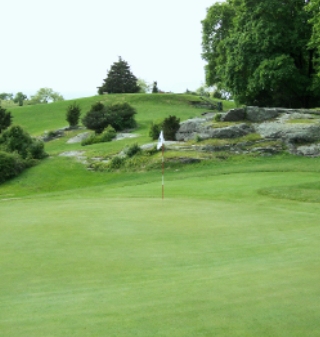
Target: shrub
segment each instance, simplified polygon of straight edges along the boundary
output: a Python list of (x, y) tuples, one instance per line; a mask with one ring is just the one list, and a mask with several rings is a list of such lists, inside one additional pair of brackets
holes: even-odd
[(112, 139), (116, 137), (116, 132), (114, 128), (110, 125), (108, 125), (108, 126), (103, 133), (99, 136), (100, 140), (100, 142), (110, 142)]
[(180, 118), (175, 117), (177, 116), (171, 116), (171, 114), (168, 118), (164, 119), (163, 124), (163, 132), (165, 140), (176, 140), (175, 135), (178, 130), (180, 126)]
[(26, 131), (24, 131), (22, 127), (18, 126), (12, 126), (4, 131), (0, 138), (0, 145), (4, 151), (9, 152), (15, 152), (19, 154), (23, 159), (31, 158), (32, 159), (41, 159), (47, 156), (44, 150), (44, 143), (40, 140), (32, 138)]
[(99, 135), (91, 134), (89, 137), (82, 140), (81, 143), (82, 146), (91, 145), (97, 142), (96, 141), (96, 140), (98, 136)]
[(30, 135), (21, 128), (23, 127), (17, 126), (11, 126), (9, 129), (5, 130), (1, 136), (0, 141), (0, 145), (1, 143), (3, 147), (6, 152), (17, 152), (23, 159), (27, 158), (28, 154), (28, 150), (30, 146), (32, 143), (32, 139)]
[(92, 105), (91, 109), (85, 116), (82, 120), (82, 123), (89, 129), (94, 130), (96, 134), (102, 133), (105, 128), (110, 125), (117, 131), (119, 131), (128, 128), (134, 128), (137, 124), (133, 116), (137, 113), (135, 109), (127, 103), (116, 103), (111, 105), (105, 106), (101, 102)]
[(88, 129), (92, 130), (97, 134), (98, 134), (102, 133), (109, 123), (107, 112), (105, 107), (102, 103), (98, 102), (91, 106), (91, 110), (87, 112), (85, 116), (82, 118), (82, 122)]
[(217, 122), (221, 121), (222, 115), (220, 113), (217, 113), (216, 115), (215, 113), (214, 120)]
[(87, 138), (83, 140), (82, 139), (81, 145), (84, 146), (93, 144), (97, 143), (106, 142), (110, 142), (116, 136), (116, 132), (113, 127), (109, 126), (108, 126), (104, 132), (99, 135), (94, 134)]
[(141, 153), (142, 151), (141, 147), (136, 143), (126, 148), (124, 152), (125, 152), (125, 153), (128, 157), (132, 157), (136, 154)]
[(6, 111), (6, 109), (5, 109), (0, 106), (0, 133), (11, 125), (12, 121), (12, 118), (11, 113)]
[(153, 140), (157, 140), (162, 129), (162, 126), (163, 122), (152, 122), (149, 129), (149, 135)]
[(114, 156), (116, 157), (113, 157), (111, 161), (110, 160), (109, 168), (112, 169), (118, 169), (124, 164), (125, 160), (124, 158), (118, 156)]
[(35, 159), (42, 159), (48, 156), (44, 149), (44, 142), (38, 139), (32, 139), (32, 142), (29, 147), (29, 154), (30, 158)]
[(16, 154), (7, 153), (7, 152), (0, 151), (0, 183), (2, 183), (7, 180), (16, 176), (20, 173), (22, 172), (25, 167), (25, 166), (20, 156)]
[(70, 127), (75, 127), (78, 125), (80, 116), (81, 110), (80, 106), (75, 102), (73, 103), (67, 107), (66, 119), (68, 122)]
[(131, 105), (125, 102), (126, 103), (116, 103), (108, 106), (107, 108), (109, 120), (108, 120), (110, 125), (116, 130), (119, 131), (125, 129), (135, 128), (137, 125), (136, 120), (135, 122), (134, 116), (137, 112), (136, 111)]

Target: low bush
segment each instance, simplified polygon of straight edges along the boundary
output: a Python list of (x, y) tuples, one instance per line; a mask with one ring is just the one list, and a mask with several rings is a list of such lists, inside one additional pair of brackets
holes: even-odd
[(75, 127), (78, 125), (80, 116), (81, 110), (80, 106), (75, 102), (73, 103), (67, 107), (66, 118), (69, 124), (69, 127)]
[(121, 168), (121, 167), (124, 163), (125, 162), (125, 158), (119, 157), (121, 156), (117, 156), (113, 157), (109, 164), (109, 168), (112, 170)]
[(137, 112), (136, 111), (131, 105), (125, 102), (126, 103), (115, 103), (108, 106), (107, 107), (108, 114), (109, 120), (109, 124), (117, 131), (135, 128), (137, 125), (136, 120), (135, 122), (134, 116)]
[(214, 120), (218, 122), (221, 121), (222, 115), (219, 113), (217, 113), (216, 115), (215, 113)]
[(142, 152), (142, 150), (140, 146), (136, 143), (126, 148), (124, 152), (125, 152), (125, 153), (128, 157), (132, 157), (137, 154)]
[(101, 134), (105, 128), (109, 125), (113, 127), (117, 131), (134, 128), (137, 126), (134, 116), (137, 113), (135, 109), (127, 103), (116, 103), (109, 105), (104, 106), (102, 103), (98, 102), (92, 106), (90, 111), (86, 114), (82, 120), (82, 123), (89, 129), (93, 130), (97, 134)]
[(9, 179), (14, 177), (21, 173), (24, 169), (26, 166), (25, 164), (19, 155), (15, 154), (8, 153), (3, 151), (0, 151), (0, 183), (2, 183)]
[(110, 126), (108, 126), (104, 132), (100, 134), (93, 134), (89, 137), (83, 140), (82, 139), (81, 145), (83, 146), (90, 145), (103, 142), (109, 142), (114, 138), (116, 137), (116, 132), (114, 128)]
[(158, 121), (156, 122), (152, 122), (149, 129), (149, 135), (152, 139), (153, 140), (157, 140), (162, 129), (163, 121)]
[(171, 116), (170, 114), (170, 116), (164, 119), (162, 127), (165, 140), (176, 140), (175, 135), (178, 130), (180, 126), (180, 118), (175, 117), (177, 116)]

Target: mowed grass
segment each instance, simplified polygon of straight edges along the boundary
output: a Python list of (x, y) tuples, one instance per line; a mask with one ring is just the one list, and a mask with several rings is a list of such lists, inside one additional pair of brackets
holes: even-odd
[[(7, 185), (1, 187), (0, 216), (1, 220), (0, 249), (1, 253), (0, 270), (0, 331), (3, 336), (286, 336), (319, 336), (320, 293), (319, 282), (319, 204), (272, 198), (260, 192), (266, 188), (295, 187), (300, 184), (316, 184), (320, 179), (317, 159), (288, 157), (208, 165), (191, 166), (178, 171), (167, 169), (165, 189), (165, 200), (161, 200), (161, 172), (147, 172), (140, 174), (121, 174), (108, 181), (107, 174), (98, 178), (92, 171), (92, 180), (87, 176), (87, 186), (56, 188), (43, 187), (26, 195), (22, 194), (24, 177), (10, 183), (16, 195), (3, 195)], [(39, 166), (28, 171), (38, 170)]]
[[(191, 108), (186, 95), (107, 95), (103, 99), (113, 101), (129, 100), (137, 109), (138, 138), (84, 147), (79, 144), (67, 144), (66, 140), (75, 134), (71, 131), (64, 138), (45, 144), (50, 157), (0, 187), (0, 336), (13, 337), (118, 336), (277, 336), (281, 337), (320, 336), (319, 239), (320, 159), (289, 156), (257, 157), (234, 156), (226, 160), (213, 159), (190, 165), (176, 165), (165, 161), (165, 199), (161, 200), (161, 154), (154, 155), (160, 166), (145, 172), (92, 172), (73, 158), (58, 157), (59, 153), (70, 150), (83, 150), (91, 155), (105, 156), (119, 152), (128, 143), (138, 142), (142, 144), (149, 142), (148, 131), (149, 122), (175, 114), (183, 120), (201, 114), (201, 109)], [(14, 121), (22, 125), (34, 135), (65, 126), (65, 110), (70, 101), (32, 107), (13, 108)], [(98, 96), (79, 100), (84, 112), (95, 101), (102, 99)], [(167, 159), (173, 154), (166, 152)]]

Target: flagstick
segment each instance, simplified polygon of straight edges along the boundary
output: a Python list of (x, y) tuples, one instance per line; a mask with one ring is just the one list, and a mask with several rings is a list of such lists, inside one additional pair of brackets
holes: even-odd
[(164, 198), (164, 144), (162, 144), (162, 201)]

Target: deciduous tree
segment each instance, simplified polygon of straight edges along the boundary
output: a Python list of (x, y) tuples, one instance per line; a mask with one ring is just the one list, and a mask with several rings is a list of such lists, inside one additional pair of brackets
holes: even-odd
[(25, 100), (27, 99), (27, 95), (25, 95), (21, 92), (17, 92), (14, 98), (13, 99), (13, 100), (16, 104), (17, 102), (19, 106), (23, 106), (24, 99)]
[(44, 87), (46, 88), (40, 88), (35, 95), (31, 97), (30, 103), (33, 104), (46, 103), (53, 102), (62, 101), (64, 100), (63, 96), (53, 90), (53, 89)]
[(298, 107), (309, 107), (318, 105), (320, 101), (319, 88), (320, 80), (316, 73), (314, 65), (315, 57), (315, 50), (309, 46), (312, 30), (310, 22), (311, 13), (305, 10), (307, 5), (306, 0), (254, 0), (228, 0), (223, 3), (217, 3), (210, 7), (203, 23), (203, 57), (207, 62), (206, 69), (206, 81), (208, 85), (217, 85), (219, 89), (223, 89), (231, 93), (233, 97), (241, 103), (255, 105)]

